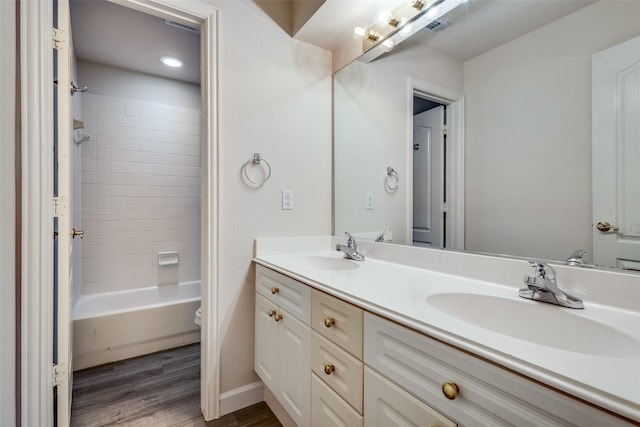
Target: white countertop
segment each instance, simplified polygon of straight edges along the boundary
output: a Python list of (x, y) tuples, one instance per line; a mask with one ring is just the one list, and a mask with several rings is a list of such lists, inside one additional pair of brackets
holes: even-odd
[[(516, 296), (524, 275), (530, 272), (522, 261), (522, 274), (515, 277), (512, 286), (455, 275), (423, 268), (386, 261), (369, 256), (362, 262), (341, 260), (342, 254), (331, 249), (332, 239), (316, 239), (315, 244), (306, 245), (299, 239), (292, 239), (293, 246), (283, 250), (286, 239), (259, 239), (257, 245), (255, 262), (290, 276), (302, 282), (359, 306), (365, 309), (499, 364), (522, 374), (636, 421), (640, 423), (640, 311), (603, 304), (598, 300), (590, 301), (586, 295), (578, 295), (585, 300), (585, 310), (575, 310), (523, 299)], [(317, 262), (328, 260), (349, 269), (341, 270), (324, 269)], [(368, 251), (373, 254), (386, 246), (379, 244)], [(527, 330), (522, 332), (529, 339), (521, 339), (519, 327)], [(513, 260), (506, 260), (512, 264), (505, 269), (513, 269)], [(422, 257), (431, 256), (426, 252), (419, 252)], [(596, 337), (610, 341), (604, 344)], [(269, 240), (279, 240), (274, 246)], [(491, 268), (496, 266), (494, 258)]]

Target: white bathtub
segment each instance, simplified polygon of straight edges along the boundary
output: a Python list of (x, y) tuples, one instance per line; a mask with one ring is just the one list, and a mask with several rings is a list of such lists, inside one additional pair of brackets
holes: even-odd
[(133, 357), (200, 341), (200, 329), (194, 323), (194, 313), (200, 305), (200, 281), (171, 285), (157, 286), (132, 290), (81, 296), (73, 307), (73, 368), (76, 370)]

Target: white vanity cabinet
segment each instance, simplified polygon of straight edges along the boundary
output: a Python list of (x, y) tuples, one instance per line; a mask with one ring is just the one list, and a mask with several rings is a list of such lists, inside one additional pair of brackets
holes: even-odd
[(363, 425), (363, 368), (362, 357), (363, 335), (363, 310), (360, 308), (314, 289), (312, 293), (312, 344), (311, 365), (312, 391), (311, 404), (312, 426), (323, 427), (344, 426), (355, 427)]
[(256, 266), (255, 356), (254, 369), (298, 426), (305, 427), (310, 425), (310, 402), (311, 384), (309, 375), (311, 354), (311, 332), (309, 324), (310, 314), (310, 287), (261, 266)]
[[(625, 421), (528, 379), (475, 357), (419, 333), (370, 313), (365, 313), (364, 330), (364, 361), (366, 365), (421, 400), (462, 425), (469, 426), (604, 426), (631, 426)], [(372, 408), (366, 406), (370, 401), (366, 395), (369, 391), (368, 376), (365, 376), (365, 420), (369, 419)]]

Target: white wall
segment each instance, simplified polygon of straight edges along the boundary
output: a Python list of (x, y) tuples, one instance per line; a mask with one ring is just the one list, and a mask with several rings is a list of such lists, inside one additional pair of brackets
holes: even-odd
[[(391, 229), (394, 243), (411, 243), (412, 236), (407, 236), (407, 207), (411, 196), (408, 192), (410, 188), (409, 162), (412, 158), (411, 129), (407, 124), (413, 113), (410, 109), (412, 96), (408, 87), (408, 76), (454, 91), (462, 92), (463, 78), (461, 62), (426, 46), (415, 45), (410, 49), (401, 49), (367, 64), (356, 61), (338, 73), (335, 82), (335, 175), (336, 179), (335, 198), (336, 207), (335, 230), (338, 235), (346, 231), (354, 233), (381, 232), (386, 229)], [(387, 166), (393, 167), (398, 173), (400, 180), (397, 192), (385, 191), (384, 182)], [(375, 206), (373, 210), (365, 210), (365, 193), (374, 193)]]
[[(171, 104), (176, 97), (185, 105), (199, 105), (199, 91), (191, 85), (81, 61), (79, 65), (79, 80), (91, 90), (82, 96), (82, 115), (85, 125), (84, 131), (76, 131), (76, 138), (90, 134), (93, 140), (82, 143), (82, 227), (86, 234), (82, 242), (82, 294), (132, 289), (200, 279), (200, 109), (177, 107)], [(178, 266), (158, 266), (158, 252), (177, 251), (180, 260)], [(134, 85), (136, 98), (126, 93)], [(164, 98), (158, 94), (164, 90)]]
[[(332, 180), (331, 151), (331, 74), (330, 53), (319, 48), (291, 39), (251, 1), (219, 1), (219, 52), (219, 148), (220, 180), (219, 221), (220, 245), (219, 262), (219, 305), (221, 324), (221, 391), (226, 392), (256, 381), (257, 377), (253, 370), (254, 354), (254, 268), (251, 262), (255, 237), (331, 234)], [(271, 179), (258, 189), (245, 184), (241, 177), (241, 167), (255, 152), (259, 152), (270, 162), (273, 170)], [(283, 189), (294, 191), (294, 210), (281, 211), (281, 193)]]
[(1, 109), (0, 120), (0, 201), (0, 224), (2, 224), (2, 238), (0, 238), (0, 403), (0, 425), (5, 426), (15, 425), (15, 395), (14, 391), (16, 370), (15, 357), (15, 237), (15, 182), (14, 178), (15, 142), (14, 122), (15, 118), (15, 42), (15, 2), (0, 1), (0, 58), (4, 58), (0, 63), (0, 100)]
[(612, 2), (605, 1), (596, 3), (469, 61), (464, 64), (464, 91), (466, 96), (465, 249), (563, 260), (575, 249), (582, 248), (591, 251), (591, 54), (640, 34), (636, 17), (640, 16), (640, 2), (615, 2), (615, 8), (609, 6)]
[[(131, 71), (79, 59), (78, 66), (80, 71), (79, 86), (87, 86), (90, 93), (99, 94), (106, 94), (110, 96), (131, 99), (137, 99), (152, 103), (168, 104), (189, 109), (200, 110), (201, 106), (200, 99), (200, 89), (197, 85)], [(167, 102), (169, 98), (171, 102)]]

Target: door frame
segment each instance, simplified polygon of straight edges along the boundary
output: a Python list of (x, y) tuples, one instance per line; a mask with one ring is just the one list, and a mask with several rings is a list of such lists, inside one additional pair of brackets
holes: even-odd
[[(20, 223), (22, 242), (20, 274), (22, 298), (20, 309), (23, 324), (19, 327), (21, 351), (20, 366), (21, 419), (23, 425), (54, 425), (54, 408), (51, 391), (53, 386), (53, 279), (53, 187), (51, 178), (53, 171), (53, 98), (51, 89), (53, 80), (53, 1), (20, 1), (20, 66), (22, 178), (22, 201)], [(220, 349), (218, 307), (218, 230), (217, 226), (218, 206), (218, 138), (217, 37), (218, 19), (217, 8), (201, 0), (185, 2), (171, 2), (167, 0), (110, 0), (116, 3), (146, 13), (187, 25), (201, 27), (201, 95), (202, 99), (201, 152), (201, 272), (203, 315), (201, 329), (201, 407), (206, 421), (219, 417)]]
[[(405, 145), (407, 154), (406, 165), (408, 176), (413, 177), (413, 97), (417, 94), (446, 105), (447, 137), (447, 148), (445, 160), (446, 170), (445, 177), (446, 181), (445, 192), (447, 199), (447, 219), (445, 233), (445, 239), (447, 243), (447, 249), (464, 250), (464, 115), (465, 99), (462, 93), (409, 76), (407, 80), (406, 105), (407, 116), (406, 129), (407, 140)], [(413, 204), (412, 200), (413, 188), (413, 178), (407, 180), (406, 198), (407, 202), (406, 235), (412, 237), (413, 227)]]

